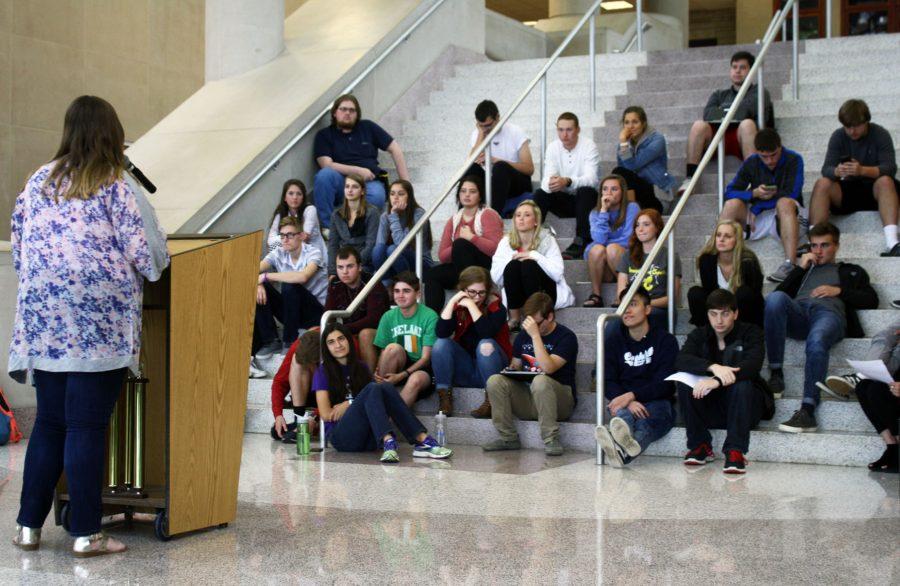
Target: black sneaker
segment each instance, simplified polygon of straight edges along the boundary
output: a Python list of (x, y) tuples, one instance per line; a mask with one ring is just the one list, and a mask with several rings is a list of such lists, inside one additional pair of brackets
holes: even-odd
[(800, 433), (813, 432), (817, 431), (817, 423), (815, 417), (803, 409), (796, 410), (791, 418), (778, 426), (779, 430), (790, 433)]
[(828, 376), (824, 383), (817, 382), (816, 385), (819, 389), (834, 397), (845, 401), (850, 399), (852, 393), (857, 385), (863, 379), (855, 373), (851, 373), (843, 375), (836, 375)]
[(771, 371), (769, 381), (768, 379), (768, 384), (773, 394), (774, 398), (781, 398), (785, 389), (783, 371)]
[(746, 461), (743, 454), (738, 450), (729, 450), (726, 455), (726, 459), (723, 470), (724, 474), (745, 474)]
[(900, 309), (900, 300), (895, 300), (891, 301), (891, 306), (896, 309)]
[(880, 257), (900, 257), (900, 242), (889, 249), (881, 253)]
[(581, 260), (584, 252), (584, 246), (580, 239), (577, 238), (563, 251), (562, 256), (564, 260)]
[(297, 435), (296, 431), (292, 431), (288, 430), (289, 431), (285, 431), (281, 440), (283, 443), (290, 444), (296, 444), (297, 440)]
[(700, 466), (712, 461), (716, 458), (709, 444), (703, 443), (698, 446), (687, 453), (684, 458), (684, 464), (688, 466)]

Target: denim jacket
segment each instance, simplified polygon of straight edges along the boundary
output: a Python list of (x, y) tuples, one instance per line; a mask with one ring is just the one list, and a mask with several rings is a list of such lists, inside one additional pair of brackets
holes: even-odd
[(665, 137), (658, 131), (648, 128), (636, 145), (620, 146), (617, 153), (617, 165), (629, 169), (638, 175), (664, 191), (668, 191), (675, 187), (676, 180), (667, 172), (667, 149)]

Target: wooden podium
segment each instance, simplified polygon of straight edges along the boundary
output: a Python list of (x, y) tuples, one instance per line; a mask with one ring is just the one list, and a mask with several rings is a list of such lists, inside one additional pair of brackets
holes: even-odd
[[(135, 512), (156, 512), (156, 536), (164, 540), (176, 534), (224, 525), (234, 520), (236, 513), (256, 287), (263, 232), (229, 236), (170, 236), (168, 242), (171, 264), (157, 283), (145, 283), (143, 303), (142, 360), (143, 375), (148, 381), (145, 395), (143, 446), (143, 497), (137, 497), (126, 488), (104, 494), (104, 515), (124, 513), (129, 522)], [(118, 448), (113, 464), (125, 471), (125, 412), (122, 393), (116, 413)], [(57, 489), (56, 522), (68, 528), (66, 484), (64, 476)], [(109, 478), (110, 456), (107, 449), (104, 486)]]

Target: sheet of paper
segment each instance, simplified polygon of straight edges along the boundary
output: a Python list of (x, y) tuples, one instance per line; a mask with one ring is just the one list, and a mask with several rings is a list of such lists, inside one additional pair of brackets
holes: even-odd
[(696, 385), (698, 381), (704, 377), (685, 372), (677, 372), (664, 379), (668, 381), (680, 382), (692, 388)]
[(848, 364), (857, 372), (867, 378), (889, 384), (894, 381), (893, 380), (885, 364), (880, 360), (861, 361), (859, 360), (847, 360)]

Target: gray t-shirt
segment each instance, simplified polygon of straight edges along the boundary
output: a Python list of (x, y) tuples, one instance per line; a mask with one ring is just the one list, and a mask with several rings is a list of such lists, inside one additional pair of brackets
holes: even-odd
[[(644, 278), (643, 285), (644, 289), (648, 291), (651, 299), (656, 299), (667, 295), (667, 274), (668, 262), (667, 247), (662, 247), (654, 262)], [(629, 275), (629, 285), (640, 269), (641, 265), (633, 266), (631, 263), (630, 256), (626, 251), (615, 270), (620, 273), (625, 273)], [(675, 277), (682, 277), (682, 269), (679, 255), (676, 253), (674, 257), (675, 261)]]
[(796, 296), (796, 300), (801, 303), (821, 305), (839, 314), (846, 327), (846, 309), (843, 301), (837, 297), (811, 298), (810, 294), (818, 287), (823, 285), (840, 286), (838, 266), (835, 262), (825, 265), (813, 266), (807, 273), (803, 280)]

